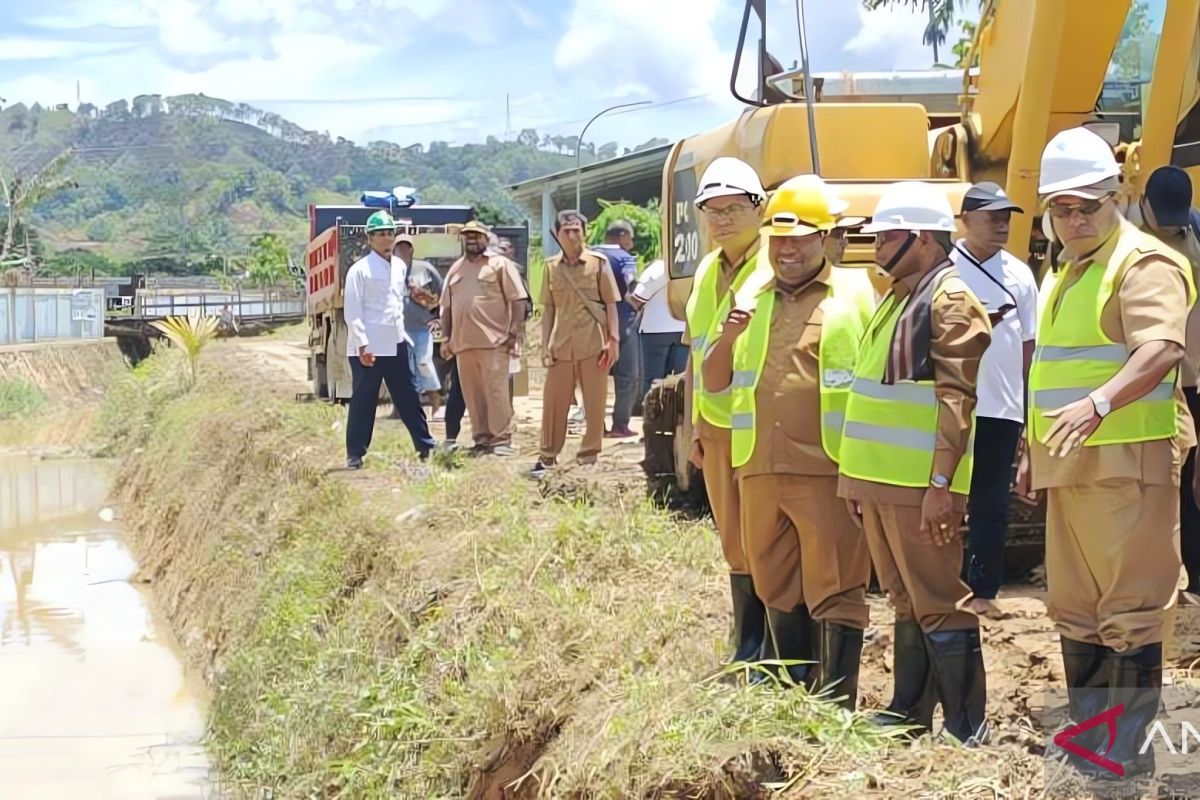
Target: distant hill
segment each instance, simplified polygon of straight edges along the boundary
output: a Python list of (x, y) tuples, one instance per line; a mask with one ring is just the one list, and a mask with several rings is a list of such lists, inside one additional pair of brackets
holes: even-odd
[[(574, 166), (574, 138), (540, 137), (534, 130), (522, 131), (518, 141), (452, 147), (440, 142), (404, 147), (383, 141), (362, 145), (304, 129), (272, 113), (200, 95), (161, 98), (147, 95), (99, 108), (85, 104), (75, 111), (15, 105), (0, 111), (0, 163), (17, 172), (33, 170), (67, 147), (78, 152), (66, 171), (79, 187), (53, 196), (37, 207), (31, 224), (48, 252), (81, 247), (120, 260), (163, 254), (183, 262), (244, 255), (255, 235), (268, 231), (279, 233), (297, 254), (307, 235), (306, 208), (309, 203), (355, 202), (363, 189), (387, 190), (399, 185), (417, 187), (424, 203), (473, 203), (489, 216), (515, 222), (526, 217), (505, 191), (507, 185)], [(613, 142), (600, 149), (601, 157), (617, 154)], [(585, 161), (593, 159), (594, 146), (584, 145)]]

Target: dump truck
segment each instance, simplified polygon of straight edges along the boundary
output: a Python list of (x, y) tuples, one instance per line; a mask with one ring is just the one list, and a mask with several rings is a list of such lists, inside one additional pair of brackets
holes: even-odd
[[(345, 278), (351, 266), (367, 254), (368, 247), (364, 231), (366, 219), (380, 208), (361, 205), (315, 205), (309, 207), (310, 239), (304, 257), (309, 337), (308, 373), (314, 397), (335, 402), (348, 402), (352, 393), (352, 383), (346, 349), (348, 334), (343, 311)], [(413, 237), (415, 257), (431, 263), (443, 277), (463, 252), (455, 227), (476, 218), (471, 206), (417, 204), (392, 210), (399, 232)], [(528, 254), (528, 226), (494, 226), (497, 236), (512, 239), (518, 254)], [(386, 398), (386, 386), (380, 396)]]
[[(818, 93), (803, 70), (781, 71), (766, 49), (767, 7), (765, 0), (745, 0), (729, 90), (748, 107), (738, 118), (719, 128), (677, 142), (668, 156), (662, 179), (663, 238), (672, 313), (681, 319), (697, 265), (711, 248), (693, 203), (699, 178), (710, 163), (721, 155), (738, 157), (755, 167), (768, 191), (797, 174), (817, 172), (850, 204), (847, 215), (869, 216), (883, 188), (897, 180), (927, 180), (943, 187), (955, 209), (972, 182), (996, 180), (1027, 213), (1013, 216), (1009, 249), (1042, 273), (1049, 262), (1037, 222), (1037, 186), (1041, 151), (1054, 133), (1087, 124), (1113, 144), (1125, 164), (1124, 203), (1135, 202), (1147, 177), (1158, 166), (1175, 163), (1200, 181), (1200, 0), (1166, 2), (1149, 79), (1126, 76), (1131, 62), (1150, 62), (1120, 45), (1128, 17), (1142, 10), (1132, 0), (986, 0), (968, 55), (957, 116), (906, 102), (840, 102), (828, 92)], [(684, 396), (682, 380), (671, 380), (656, 390), (646, 403), (646, 470), (654, 493), (695, 493), (699, 474), (685, 461), (690, 433), (690, 399)], [(1015, 504), (1014, 528), (1008, 555), (1012, 574), (1041, 559), (1044, 511)], [(873, 237), (851, 235), (843, 265), (867, 268), (879, 289), (888, 283), (873, 265)], [(742, 60), (753, 51), (758, 53), (755, 92), (747, 98), (738, 90)]]

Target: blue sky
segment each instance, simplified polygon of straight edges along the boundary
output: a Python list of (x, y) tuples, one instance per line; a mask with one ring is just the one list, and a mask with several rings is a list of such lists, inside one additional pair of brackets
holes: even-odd
[[(597, 121), (586, 138), (632, 146), (657, 135), (674, 139), (731, 119), (741, 107), (727, 95), (728, 74), (742, 7), (741, 0), (206, 0), (59, 0), (53, 3), (0, 0), (0, 95), (9, 102), (74, 103), (78, 79), (84, 101), (101, 104), (138, 94), (199, 92), (276, 111), (306, 128), (330, 131), (364, 144), (370, 140), (468, 142), (505, 134), (505, 95), (510, 97), (513, 132), (528, 127), (556, 135), (574, 135), (593, 112), (615, 103), (648, 100), (661, 104)], [(923, 20), (909, 10), (866, 13), (856, 0), (809, 0), (807, 7), (812, 66), (817, 71), (925, 68), (932, 63), (932, 52), (920, 42)], [(768, 0), (773, 52), (788, 66), (797, 58), (794, 0)]]

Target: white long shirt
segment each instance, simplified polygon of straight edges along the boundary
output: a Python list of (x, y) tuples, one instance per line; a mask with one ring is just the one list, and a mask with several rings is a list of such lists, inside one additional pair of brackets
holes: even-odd
[(958, 267), (961, 278), (991, 314), (1006, 304), (1016, 305), (993, 327), (991, 341), (980, 362), (977, 384), (976, 416), (1024, 422), (1024, 406), (1023, 345), (1036, 337), (1037, 301), (1038, 292), (1035, 278), (1027, 265), (1003, 249), (980, 265), (966, 250), (961, 239), (949, 255)]
[(645, 304), (640, 325), (640, 333), (682, 333), (685, 328), (685, 323), (674, 318), (670, 313), (668, 295), (668, 279), (664, 261), (660, 259), (649, 264), (640, 276), (632, 294)]
[(347, 356), (358, 356), (360, 347), (367, 346), (367, 352), (377, 356), (396, 356), (401, 342), (412, 344), (404, 332), (404, 300), (407, 295), (406, 266), (400, 258), (392, 257), (390, 261), (371, 251), (368, 255), (354, 264), (347, 273), (344, 297), (344, 314), (348, 330)]

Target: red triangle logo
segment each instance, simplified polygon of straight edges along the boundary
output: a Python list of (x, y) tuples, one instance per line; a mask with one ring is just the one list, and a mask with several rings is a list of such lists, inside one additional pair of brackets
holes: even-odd
[(1124, 705), (1122, 704), (1061, 731), (1054, 736), (1053, 741), (1055, 745), (1070, 753), (1086, 760), (1120, 777), (1124, 777), (1125, 771), (1123, 765), (1109, 759), (1099, 753), (1086, 749), (1074, 741), (1077, 736), (1103, 724), (1107, 726), (1108, 740), (1107, 744), (1103, 749), (1104, 753), (1110, 752), (1115, 741), (1117, 730), (1116, 720), (1124, 712)]

